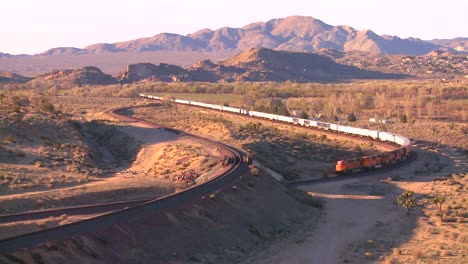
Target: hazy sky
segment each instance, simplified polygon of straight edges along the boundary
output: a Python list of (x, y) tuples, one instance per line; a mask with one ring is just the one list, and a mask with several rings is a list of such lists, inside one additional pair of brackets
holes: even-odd
[(234, 0), (230, 1), (214, 0), (51, 0), (3, 0), (0, 6), (0, 52), (15, 54), (25, 53), (32, 54), (39, 53), (54, 47), (74, 47), (83, 48), (88, 45), (105, 42), (109, 43), (151, 36), (164, 32), (176, 33), (185, 35), (204, 28), (216, 29), (224, 26), (241, 27), (253, 22), (266, 21), (275, 18), (282, 18), (293, 15), (311, 16), (331, 25), (348, 25), (360, 30), (370, 29), (381, 35), (385, 34), (426, 39), (464, 37), (468, 37), (468, 0), (314, 0)]

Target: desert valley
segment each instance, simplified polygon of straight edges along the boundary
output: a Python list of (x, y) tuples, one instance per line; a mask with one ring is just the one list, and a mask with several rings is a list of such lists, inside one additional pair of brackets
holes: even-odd
[(378, 34), (370, 30), (359, 30), (349, 26), (333, 26), (311, 16), (290, 16), (250, 24), (237, 28), (202, 29), (186, 35), (167, 33), (122, 42), (93, 44), (84, 48), (58, 47), (33, 55), (0, 54), (0, 263), (410, 263), (467, 263), (468, 256), (468, 38), (423, 40)]

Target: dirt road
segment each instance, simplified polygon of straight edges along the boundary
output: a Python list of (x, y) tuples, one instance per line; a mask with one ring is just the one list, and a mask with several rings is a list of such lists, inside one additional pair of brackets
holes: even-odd
[[(361, 263), (366, 251), (366, 241), (373, 244), (373, 241), (369, 240), (374, 229), (385, 226), (394, 226), (407, 219), (403, 209), (394, 203), (397, 196), (405, 189), (410, 189), (418, 193), (427, 193), (431, 188), (432, 183), (428, 180), (436, 176), (445, 175), (467, 169), (459, 164), (459, 158), (448, 149), (439, 151), (443, 158), (442, 163), (447, 165), (441, 172), (415, 176), (415, 171), (425, 167), (428, 163), (433, 161), (424, 146), (416, 150), (420, 153), (420, 158), (409, 165), (388, 172), (378, 173), (370, 177), (358, 178), (352, 178), (341, 181), (334, 181), (304, 186), (299, 187), (311, 195), (322, 199), (326, 202), (325, 215), (321, 222), (312, 230), (294, 236), (290, 239), (279, 242), (267, 250), (243, 263), (253, 264), (280, 263), (288, 264), (311, 263), (329, 264), (338, 263)], [(387, 183), (382, 180), (390, 177), (403, 179), (401, 181)], [(400, 236), (389, 232), (387, 239)], [(376, 259), (369, 259), (365, 262), (373, 261)]]

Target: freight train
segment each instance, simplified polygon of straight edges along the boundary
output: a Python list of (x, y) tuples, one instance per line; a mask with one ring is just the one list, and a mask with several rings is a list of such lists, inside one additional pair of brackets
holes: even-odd
[[(370, 170), (392, 165), (407, 159), (411, 152), (411, 141), (404, 136), (392, 133), (369, 129), (360, 128), (313, 120), (254, 111), (244, 109), (205, 103), (187, 100), (175, 99), (169, 99), (173, 102), (180, 104), (202, 107), (222, 111), (228, 112), (260, 118), (318, 129), (360, 137), (366, 137), (371, 139), (395, 144), (400, 147), (395, 150), (374, 155), (344, 160), (338, 160), (335, 167), (337, 174), (345, 174), (353, 172)], [(139, 94), (140, 97), (158, 100), (164, 100), (161, 97), (143, 94)]]

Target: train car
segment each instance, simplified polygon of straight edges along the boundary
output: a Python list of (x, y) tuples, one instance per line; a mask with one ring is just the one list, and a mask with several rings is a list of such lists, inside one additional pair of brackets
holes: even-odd
[(387, 133), (389, 132), (379, 131), (379, 140), (382, 141), (386, 141), (387, 137)]
[(309, 127), (311, 126), (310, 124), (310, 120), (306, 119), (301, 119), (301, 117), (298, 121), (301, 126)]
[(347, 126), (339, 126), (338, 131), (339, 132), (346, 134), (352, 134), (353, 132), (353, 127)]
[(337, 174), (346, 174), (348, 173), (360, 171), (363, 167), (363, 160), (361, 159), (352, 159), (350, 160), (339, 160), (336, 164), (336, 170)]
[(369, 137), (370, 137), (375, 140), (378, 140), (379, 138), (379, 131), (375, 130), (369, 130)]
[(212, 104), (208, 107), (215, 110), (223, 110), (223, 106), (221, 106)]
[(273, 120), (277, 120), (277, 115), (273, 114), (266, 113), (255, 111), (249, 111), (249, 115), (251, 116), (263, 118)]
[(363, 137), (368, 137), (370, 136), (370, 132), (369, 129), (359, 128), (355, 128), (355, 134), (360, 136)]
[(190, 101), (188, 100), (184, 100), (176, 99), (173, 101), (180, 104), (184, 104), (189, 105), (190, 103)]
[(393, 142), (394, 144), (395, 140), (395, 134), (389, 132), (388, 131), (386, 135), (386, 139), (385, 141), (389, 142)]
[(363, 166), (365, 169), (366, 170), (378, 168), (382, 167), (383, 155), (374, 155), (370, 156), (366, 156), (362, 157), (363, 162)]
[(223, 106), (222, 109), (224, 111), (235, 113), (241, 114), (242, 113), (242, 109), (238, 108), (230, 107), (227, 106)]
[(315, 127), (319, 126), (317, 125), (317, 121), (313, 120), (310, 120), (309, 125), (311, 127), (317, 128)]
[(322, 122), (317, 121), (316, 123), (316, 127), (321, 128), (319, 129), (329, 130), (330, 128), (330, 123)]
[(294, 118), (292, 117), (280, 115), (277, 115), (277, 119), (276, 120), (284, 122), (292, 123), (294, 122)]
[(211, 109), (220, 110), (222, 109), (222, 106), (219, 106), (211, 104), (198, 102), (191, 101), (191, 105), (199, 106), (202, 107)]
[[(371, 156), (366, 156), (359, 159), (343, 160), (336, 161), (336, 173), (345, 173), (369, 169), (377, 168), (388, 165), (394, 164), (407, 158), (411, 151), (411, 141), (406, 137), (388, 132), (351, 127), (352, 126), (343, 126), (331, 123), (306, 119), (291, 117), (248, 110), (239, 108), (227, 107), (211, 104), (177, 99), (172, 101), (177, 103), (193, 105), (218, 110), (243, 114), (255, 117), (301, 125), (305, 127), (313, 127), (321, 129), (335, 131), (341, 133), (350, 134), (363, 137), (368, 137), (377, 140), (395, 143), (401, 146), (401, 147), (393, 151)], [(139, 94), (140, 97), (158, 100), (162, 100), (164, 98), (143, 94)]]
[(394, 135), (394, 142), (399, 145), (402, 146), (409, 144), (408, 139), (400, 135)]

